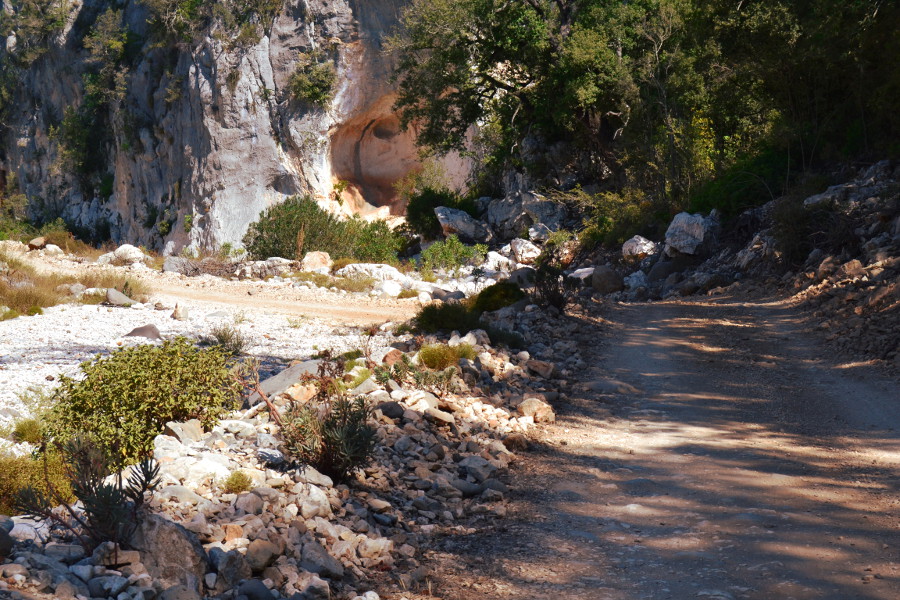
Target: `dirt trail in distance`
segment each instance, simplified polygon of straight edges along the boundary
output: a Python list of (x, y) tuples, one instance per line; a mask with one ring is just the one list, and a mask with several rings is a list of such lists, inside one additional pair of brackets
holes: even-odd
[(796, 323), (798, 312), (784, 304), (744, 303), (728, 299), (717, 302), (670, 302), (609, 306), (602, 311), (607, 322), (581, 315), (584, 360), (590, 365), (536, 450), (522, 456), (514, 474), (509, 518), (487, 533), (442, 539), (431, 554), (433, 596), (451, 600), (497, 599), (568, 600), (707, 599), (894, 600), (900, 596), (900, 388), (864, 365), (837, 365)]
[(285, 288), (267, 288), (248, 282), (219, 282), (209, 287), (197, 286), (185, 287), (184, 282), (172, 282), (152, 281), (153, 294), (172, 303), (182, 300), (220, 306), (225, 305), (250, 310), (262, 310), (281, 314), (325, 319), (351, 325), (363, 326), (391, 321), (401, 322), (412, 318), (420, 307), (416, 300), (394, 301), (382, 301), (366, 298), (362, 299), (352, 294), (342, 296), (331, 294), (326, 298), (306, 292)]

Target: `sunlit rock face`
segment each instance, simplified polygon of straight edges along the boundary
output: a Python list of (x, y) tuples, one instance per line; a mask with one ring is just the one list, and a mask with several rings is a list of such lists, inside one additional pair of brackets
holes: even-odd
[[(331, 211), (376, 216), (403, 214), (393, 186), (398, 179), (421, 168), (413, 131), (402, 131), (393, 109), (390, 56), (384, 52), (384, 39), (396, 26), (404, 0), (287, 0), (267, 35), (251, 46), (235, 49), (213, 35), (173, 51), (157, 49), (147, 42), (130, 70), (128, 92), (112, 121), (109, 139), (98, 151), (105, 164), (90, 186), (61, 166), (59, 141), (50, 134), (69, 107), (78, 107), (83, 100), (82, 77), (89, 65), (75, 26), (101, 5), (97, 0), (73, 3), (68, 27), (45, 55), (28, 69), (7, 128), (0, 128), (0, 175), (15, 173), (36, 214), (49, 218), (61, 216), (81, 233), (178, 253), (184, 248), (212, 249), (227, 243), (237, 245), (259, 212), (293, 194), (310, 194)], [(286, 88), (302, 52), (320, 51), (333, 59), (338, 77), (334, 97), (327, 107), (310, 107), (292, 100)], [(138, 1), (128, 0), (122, 7), (130, 29), (148, 40), (146, 8)], [(465, 159), (445, 158), (444, 170), (453, 186), (463, 186), (471, 169)]]

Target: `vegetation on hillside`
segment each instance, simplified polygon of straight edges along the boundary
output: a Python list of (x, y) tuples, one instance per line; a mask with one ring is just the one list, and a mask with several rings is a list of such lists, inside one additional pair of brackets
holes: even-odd
[(243, 242), (250, 257), (256, 260), (264, 260), (270, 257), (281, 257), (300, 260), (308, 251), (327, 251), (333, 259), (347, 257), (364, 261), (387, 262), (396, 261), (398, 252), (404, 244), (402, 237), (391, 230), (384, 221), (367, 222), (358, 217), (342, 220), (323, 209), (309, 196), (295, 196), (265, 210), (258, 220), (250, 225)]
[(598, 191), (615, 194), (631, 189), (624, 203), (641, 205), (642, 213), (667, 215), (686, 206), (708, 210), (717, 206), (732, 215), (747, 205), (780, 194), (796, 174), (832, 161), (898, 154), (900, 67), (895, 58), (900, 52), (900, 5), (879, 0), (776, 0), (735, 2), (722, 0), (415, 0), (403, 11), (403, 29), (391, 42), (398, 55), (399, 108), (405, 125), (416, 123), (419, 141), (435, 153), (465, 149), (471, 125), (480, 124), (477, 153), (486, 157), (481, 168), (495, 178), (502, 169), (515, 168), (543, 177), (566, 161), (583, 184), (599, 185)]

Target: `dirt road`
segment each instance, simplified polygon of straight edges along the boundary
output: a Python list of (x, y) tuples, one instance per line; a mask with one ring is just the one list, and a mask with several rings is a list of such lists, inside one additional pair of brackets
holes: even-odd
[(900, 599), (900, 390), (863, 365), (833, 365), (823, 350), (801, 332), (795, 311), (783, 305), (745, 304), (725, 300), (718, 303), (655, 303), (604, 308), (605, 324), (581, 316), (586, 362), (593, 365), (559, 409), (559, 421), (517, 467), (509, 522), (481, 535), (445, 538), (432, 555), (434, 596), (451, 600), (483, 598), (536, 600), (739, 599)]

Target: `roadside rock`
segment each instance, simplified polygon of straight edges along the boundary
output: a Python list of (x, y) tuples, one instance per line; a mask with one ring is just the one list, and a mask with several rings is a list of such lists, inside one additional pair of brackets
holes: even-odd
[(143, 518), (131, 540), (131, 546), (140, 552), (144, 566), (153, 578), (163, 583), (166, 588), (177, 585), (183, 585), (198, 592), (202, 592), (203, 579), (208, 567), (208, 560), (205, 552), (195, 536), (181, 526), (157, 514), (146, 514)]
[(306, 252), (300, 263), (300, 271), (307, 271), (328, 272), (332, 268), (333, 262), (329, 254), (329, 253), (321, 251)]
[(624, 289), (624, 282), (622, 277), (612, 269), (606, 266), (596, 266), (591, 277), (591, 285), (594, 290), (602, 294), (610, 294)]
[(456, 234), (461, 241), (468, 243), (488, 243), (494, 238), (490, 229), (464, 211), (447, 207), (436, 207), (434, 211), (445, 237)]
[(667, 255), (674, 256), (678, 253), (693, 255), (700, 254), (710, 249), (715, 244), (719, 228), (718, 218), (715, 214), (705, 217), (699, 214), (691, 214), (684, 212), (675, 215), (667, 230), (665, 236), (666, 246), (665, 250)]

